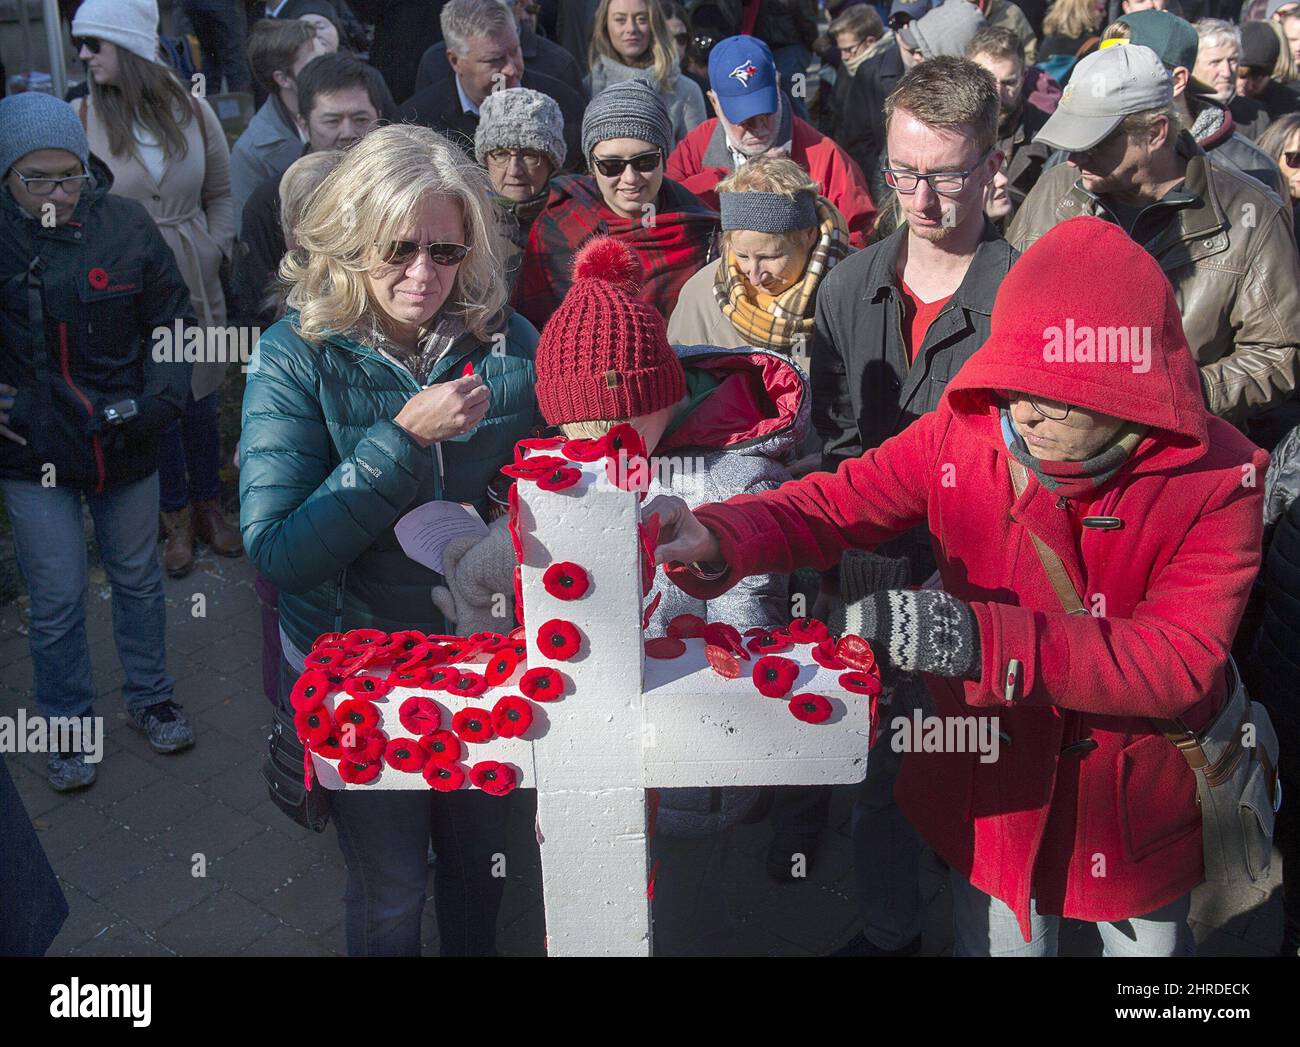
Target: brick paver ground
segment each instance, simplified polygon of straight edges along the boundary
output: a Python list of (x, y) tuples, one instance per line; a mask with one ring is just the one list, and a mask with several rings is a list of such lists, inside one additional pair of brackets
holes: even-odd
[[(260, 622), (249, 562), (202, 556), (192, 576), (167, 583), (169, 668), (177, 681), (177, 695), (199, 732), (197, 748), (177, 756), (158, 756), (126, 722), (120, 695), (122, 676), (113, 647), (108, 589), (101, 572), (94, 572), (87, 624), (99, 697), (96, 710), (107, 719), (105, 754), (95, 786), (79, 796), (61, 796), (47, 788), (42, 754), (6, 754), (9, 767), (69, 900), (71, 914), (50, 952), (59, 955), (324, 955), (344, 953), (342, 893), (346, 874), (331, 828), (319, 835), (298, 829), (270, 803), (258, 774), (270, 717), (260, 678)], [(761, 823), (735, 829), (726, 869), (726, 889), (739, 929), (740, 952), (757, 955), (819, 955), (839, 947), (857, 931), (848, 830), (851, 793), (838, 787), (820, 850), (806, 882), (786, 885), (769, 880), (762, 865), (771, 830)], [(1280, 859), (1275, 853), (1274, 878), (1260, 888), (1218, 893), (1202, 888), (1194, 899), (1193, 920), (1201, 955), (1267, 955), (1277, 948), (1280, 930)], [(513, 798), (510, 853), (532, 853), (530, 867), (509, 869), (498, 939), (505, 954), (541, 955), (544, 927), (535, 847), (526, 846), (532, 831), (532, 794), (522, 791)], [(0, 608), (0, 715), (13, 716), (21, 706), (30, 709), (31, 668), (21, 600)], [(951, 953), (950, 907), (945, 874), (934, 858), (927, 858), (922, 882), (929, 913), (923, 952), (930, 955)], [(1062, 931), (1062, 950), (1070, 955), (1100, 953), (1094, 929), (1070, 922)], [(437, 955), (437, 929), (431, 901), (423, 923), (426, 953)], [(196, 596), (202, 596), (206, 616), (195, 618)]]

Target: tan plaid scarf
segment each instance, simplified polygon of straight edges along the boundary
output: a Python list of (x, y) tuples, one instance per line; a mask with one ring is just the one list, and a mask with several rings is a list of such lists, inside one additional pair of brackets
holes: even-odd
[(841, 214), (827, 199), (819, 196), (816, 202), (819, 235), (808, 260), (802, 279), (771, 300), (770, 308), (762, 308), (748, 297), (749, 286), (730, 251), (719, 266), (713, 292), (722, 312), (748, 344), (788, 352), (801, 342), (806, 346), (813, 333), (815, 296), (821, 280), (828, 271), (848, 253), (848, 228)]

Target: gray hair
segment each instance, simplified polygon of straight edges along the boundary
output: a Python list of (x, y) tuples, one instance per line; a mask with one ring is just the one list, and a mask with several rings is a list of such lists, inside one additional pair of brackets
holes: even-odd
[(1193, 23), (1199, 37), (1199, 47), (1214, 47), (1229, 43), (1234, 44), (1239, 52), (1241, 48), (1241, 37), (1239, 28), (1226, 20), (1214, 18), (1202, 18)]
[(471, 37), (496, 36), (508, 28), (517, 28), (512, 9), (504, 0), (451, 0), (443, 8), (440, 15), (440, 24), (444, 40), (449, 51), (463, 54)]

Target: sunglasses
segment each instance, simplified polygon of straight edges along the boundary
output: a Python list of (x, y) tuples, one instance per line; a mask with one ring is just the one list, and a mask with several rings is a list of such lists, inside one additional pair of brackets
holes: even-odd
[(1300, 151), (1283, 151), (1282, 156), (1286, 164), (1293, 169), (1300, 168)]
[(101, 41), (99, 38), (86, 36), (88, 37), (73, 37), (72, 42), (78, 54), (82, 48), (86, 49), (92, 54), (99, 54), (101, 49)]
[(662, 161), (662, 153), (657, 149), (628, 158), (619, 157), (604, 159), (593, 156), (592, 160), (599, 173), (605, 177), (614, 178), (621, 176), (628, 165), (632, 166), (633, 170), (639, 173), (649, 173), (658, 169)]
[(391, 243), (379, 253), (385, 264), (396, 265), (407, 265), (422, 251), (427, 251), (432, 262), (436, 265), (447, 267), (459, 264), (466, 258), (469, 249), (465, 245), (443, 242), (423, 244), (407, 240), (398, 240)]

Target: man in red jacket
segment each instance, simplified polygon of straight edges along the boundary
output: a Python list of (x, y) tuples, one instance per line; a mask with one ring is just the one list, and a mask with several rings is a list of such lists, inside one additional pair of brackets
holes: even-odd
[(735, 36), (720, 42), (711, 51), (709, 61), (710, 99), (717, 117), (706, 121), (680, 141), (667, 161), (667, 176), (695, 194), (707, 207), (718, 210), (717, 183), (749, 159), (768, 153), (784, 153), (806, 170), (828, 200), (841, 212), (850, 230), (850, 244), (857, 249), (865, 246), (875, 224), (876, 208), (860, 168), (845, 151), (791, 111), (790, 103), (780, 92), (775, 61), (765, 42), (749, 36)]
[[(1047, 955), (1055, 952), (1060, 916), (1097, 923), (1107, 955), (1185, 955), (1195, 947), (1186, 922), (1192, 889), (1205, 878), (1195, 774), (1153, 721), (1180, 718), (1195, 732), (1211, 722), (1232, 687), (1228, 655), (1260, 558), (1265, 453), (1206, 408), (1171, 286), (1154, 260), (1109, 222), (1081, 216), (1057, 226), (1026, 252), (999, 287), (989, 338), (949, 384), (941, 407), (862, 457), (772, 490), (690, 510), (672, 498), (648, 503), (664, 527), (657, 555), (681, 589), (708, 600), (751, 573), (831, 567), (849, 547), (872, 547), (922, 522), (929, 526), (943, 588), (878, 592), (848, 609), (843, 631), (864, 636), (894, 668), (924, 673), (947, 751), (920, 751), (904, 719), (887, 742), (904, 756), (895, 797), (919, 833), (953, 871), (955, 950), (958, 955)], [(1054, 559), (1090, 614), (1067, 614), (1046, 566)], [(993, 759), (947, 730), (955, 724), (1001, 740)]]

